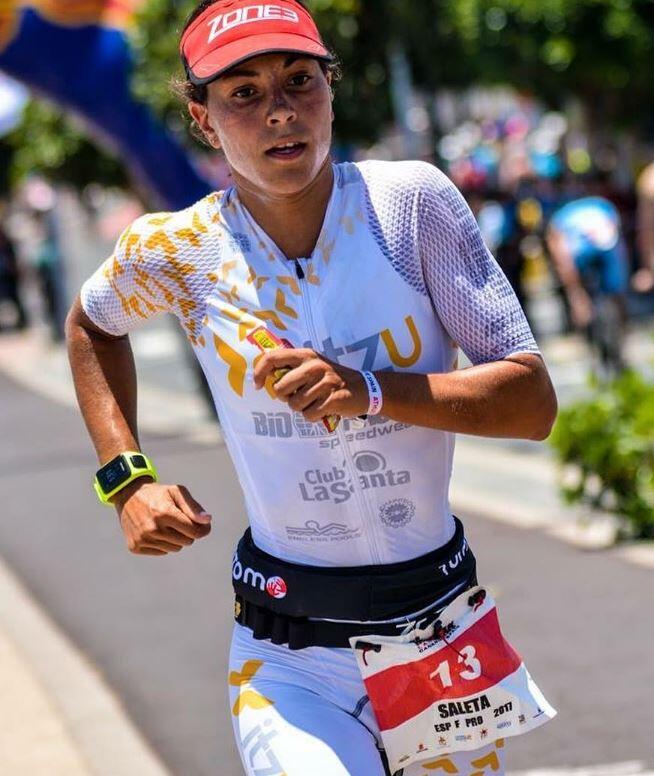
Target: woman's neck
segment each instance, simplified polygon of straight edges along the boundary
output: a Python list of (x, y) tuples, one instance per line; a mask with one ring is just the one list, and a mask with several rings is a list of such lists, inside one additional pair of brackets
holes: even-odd
[(247, 209), (258, 224), (275, 243), (288, 259), (303, 258), (312, 254), (321, 231), (333, 185), (333, 171), (330, 157), (328, 157), (315, 178), (306, 188), (291, 195), (273, 195), (254, 187), (234, 173), (234, 179), (240, 201)]

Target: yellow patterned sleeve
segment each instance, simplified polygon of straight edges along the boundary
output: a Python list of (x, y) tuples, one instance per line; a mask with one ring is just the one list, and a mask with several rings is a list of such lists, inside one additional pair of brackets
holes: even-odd
[(166, 255), (153, 244), (152, 235), (157, 233), (152, 222), (156, 215), (148, 215), (137, 219), (121, 235), (112, 254), (83, 285), (81, 291), (81, 303), (86, 314), (98, 327), (110, 334), (118, 336), (125, 334), (140, 323), (162, 312), (172, 312), (172, 298), (161, 281), (165, 276)]
[(208, 245), (208, 229), (202, 214), (207, 202), (202, 201), (192, 208), (176, 213), (148, 214), (137, 219), (120, 237), (113, 253), (81, 287), (81, 300), (84, 311), (97, 326), (108, 333), (117, 336), (124, 335), (140, 323), (162, 312), (173, 313), (179, 318), (189, 338), (195, 341), (199, 323), (198, 319), (207, 275), (202, 270), (207, 261)]

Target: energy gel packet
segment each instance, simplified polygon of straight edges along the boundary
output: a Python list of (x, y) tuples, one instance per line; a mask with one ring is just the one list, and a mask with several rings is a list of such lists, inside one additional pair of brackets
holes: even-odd
[[(258, 348), (263, 353), (269, 350), (274, 350), (280, 348), (292, 348), (294, 347), (288, 340), (279, 338), (263, 326), (259, 326), (247, 335), (247, 340)], [(321, 418), (326, 429), (331, 433), (336, 430), (340, 422), (340, 416), (336, 415), (331, 415)], [(273, 371), (274, 381), (275, 383), (291, 370), (288, 368), (278, 368)]]

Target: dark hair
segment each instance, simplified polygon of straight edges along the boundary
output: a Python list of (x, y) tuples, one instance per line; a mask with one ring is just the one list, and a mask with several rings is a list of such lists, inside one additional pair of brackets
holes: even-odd
[[(171, 80), (170, 85), (174, 94), (183, 102), (184, 106), (190, 101), (206, 105), (208, 94), (207, 85), (197, 85), (192, 83), (186, 75), (182, 78), (174, 76)], [(332, 57), (331, 61), (318, 60), (324, 75), (330, 75), (332, 83), (340, 80), (341, 75), (340, 64), (336, 56), (331, 52)], [(208, 8), (220, 0), (201, 0), (185, 20), (180, 37), (181, 38), (191, 23)], [(206, 143), (204, 136), (193, 120), (191, 126), (191, 133), (201, 142)], [(298, 4), (308, 11), (306, 4), (303, 0), (293, 0)]]

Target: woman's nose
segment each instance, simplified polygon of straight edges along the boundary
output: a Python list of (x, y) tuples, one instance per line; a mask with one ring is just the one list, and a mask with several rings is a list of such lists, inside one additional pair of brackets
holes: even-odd
[(273, 98), (267, 117), (268, 125), (272, 125), (288, 123), (296, 119), (296, 113), (295, 109), (289, 102), (283, 94), (277, 93)]

